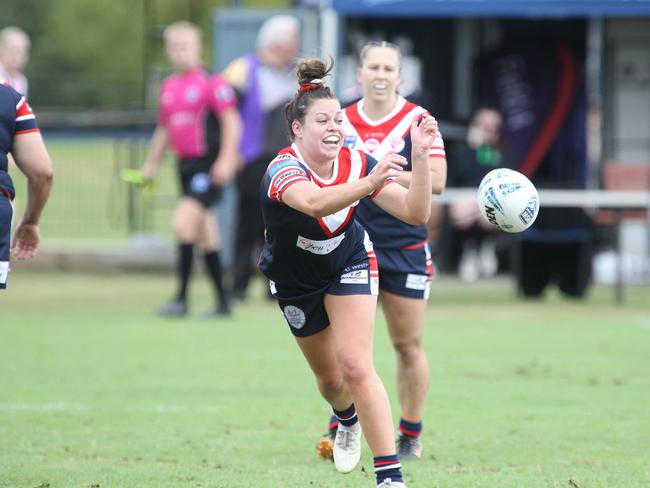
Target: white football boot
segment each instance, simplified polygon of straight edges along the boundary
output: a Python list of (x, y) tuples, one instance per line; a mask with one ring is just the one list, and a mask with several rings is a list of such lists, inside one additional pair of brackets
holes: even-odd
[(360, 460), (361, 450), (361, 437), (362, 433), (360, 423), (358, 422), (349, 427), (339, 424), (334, 443), (333, 454), (336, 470), (342, 473), (349, 473), (357, 466)]

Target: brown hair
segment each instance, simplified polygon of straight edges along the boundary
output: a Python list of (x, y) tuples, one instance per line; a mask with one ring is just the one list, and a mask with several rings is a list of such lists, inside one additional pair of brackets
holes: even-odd
[(363, 45), (359, 53), (359, 66), (363, 65), (363, 63), (367, 55), (369, 50), (373, 48), (388, 48), (392, 49), (396, 52), (398, 57), (399, 66), (401, 69), (401, 51), (398, 45), (387, 41), (370, 41)]
[(324, 84), (324, 79), (331, 71), (335, 63), (331, 57), (328, 62), (318, 58), (308, 58), (299, 60), (297, 64), (297, 75), (299, 86), (298, 92), (286, 106), (285, 110), (289, 136), (291, 140), (294, 140), (292, 125), (294, 121), (304, 122), (305, 115), (312, 102), (317, 99), (336, 99), (330, 88)]

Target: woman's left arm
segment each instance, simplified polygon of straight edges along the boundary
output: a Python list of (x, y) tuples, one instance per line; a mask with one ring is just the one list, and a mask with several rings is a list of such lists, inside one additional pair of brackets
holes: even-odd
[(408, 190), (399, 185), (387, 185), (374, 199), (375, 203), (390, 214), (407, 223), (415, 225), (426, 223), (430, 215), (432, 186), (430, 166), (429, 149), (437, 134), (437, 122), (432, 116), (426, 115), (420, 119), (414, 119), (410, 130), (412, 146), (411, 157), (412, 170), (411, 179)]
[[(432, 187), (432, 194), (440, 195), (446, 187), (447, 173), (447, 161), (445, 156), (435, 155), (429, 157), (429, 165)], [(412, 177), (412, 171), (403, 171), (395, 181), (407, 190), (410, 185)]]

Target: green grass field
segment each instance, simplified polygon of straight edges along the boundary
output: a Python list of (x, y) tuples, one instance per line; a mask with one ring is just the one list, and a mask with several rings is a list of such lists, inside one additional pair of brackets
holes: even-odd
[[(129, 237), (129, 218), (130, 208), (133, 216), (132, 225), (134, 231), (153, 232), (163, 236), (171, 236), (171, 218), (177, 195), (175, 170), (172, 158), (168, 153), (159, 170), (152, 195), (143, 196), (139, 189), (132, 191), (132, 205), (128, 204), (130, 187), (119, 179), (119, 170), (133, 163), (137, 168), (144, 162), (148, 141), (139, 139), (130, 142), (126, 139), (99, 139), (49, 138), (46, 133), (45, 140), (54, 165), (54, 182), (51, 194), (42, 219), (41, 230), (50, 243), (66, 243), (102, 245), (123, 244)], [(13, 167), (10, 171), (17, 190), (16, 207), (16, 218), (22, 214), (26, 199), (26, 181), (18, 169)]]
[[(332, 464), (316, 459), (314, 447), (329, 414), (276, 306), (258, 298), (237, 309), (234, 318), (220, 322), (202, 320), (196, 315), (181, 321), (158, 320), (150, 311), (172, 291), (172, 278), (165, 275), (87, 275), (27, 272), (19, 269), (12, 274), (9, 289), (0, 294), (0, 486), (9, 488), (166, 487), (231, 487), (344, 488), (373, 486), (371, 453), (365, 448), (361, 468), (347, 476), (336, 473)], [(629, 288), (625, 306), (614, 305), (611, 289), (597, 288), (586, 302), (568, 302), (553, 294), (541, 302), (514, 301), (509, 283), (499, 282), (469, 286), (446, 280), (434, 283), (425, 341), (432, 373), (425, 424), (425, 460), (405, 465), (405, 475), (410, 488), (517, 487), (617, 488), (650, 486), (650, 308), (647, 288)], [(394, 358), (380, 317), (376, 337), (376, 362), (395, 405)], [(207, 283), (196, 281), (191, 289), (196, 312), (209, 307)]]

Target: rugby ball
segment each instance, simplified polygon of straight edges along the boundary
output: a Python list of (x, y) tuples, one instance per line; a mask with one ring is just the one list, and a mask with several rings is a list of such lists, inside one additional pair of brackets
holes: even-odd
[(539, 198), (536, 188), (528, 178), (517, 171), (505, 168), (498, 168), (491, 171), (484, 177), (479, 186), (477, 195), (478, 203), (481, 213), (485, 219), (499, 230), (511, 233), (522, 232), (531, 226), (537, 217), (539, 210)]

